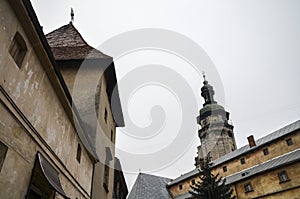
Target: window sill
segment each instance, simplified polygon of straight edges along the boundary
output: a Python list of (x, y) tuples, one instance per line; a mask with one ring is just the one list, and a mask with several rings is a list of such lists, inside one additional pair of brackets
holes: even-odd
[(245, 191), (245, 193), (253, 192), (255, 190), (248, 190), (250, 191)]

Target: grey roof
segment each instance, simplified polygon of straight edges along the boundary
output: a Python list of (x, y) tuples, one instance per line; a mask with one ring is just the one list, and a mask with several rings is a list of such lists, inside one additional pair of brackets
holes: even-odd
[(139, 174), (128, 197), (128, 199), (171, 199), (171, 198), (166, 187), (166, 184), (171, 180), (168, 178), (166, 178), (143, 173), (139, 173)]
[(256, 142), (256, 146), (251, 148), (247, 145), (244, 146), (219, 158), (213, 161), (212, 162), (214, 167), (221, 164), (226, 162), (232, 159), (242, 155), (258, 148), (270, 142), (286, 135), (298, 129), (300, 129), (300, 120), (297, 121), (286, 126), (270, 134), (255, 141)]
[(201, 169), (197, 168), (193, 170), (188, 172), (189, 173), (186, 173), (182, 175), (177, 178), (176, 178), (168, 183), (167, 186), (171, 186), (176, 184), (189, 178), (197, 175), (200, 173), (200, 170)]
[(231, 184), (238, 181), (242, 180), (266, 171), (269, 170), (275, 169), (279, 167), (293, 163), (300, 160), (300, 149), (297, 149), (295, 150), (280, 156), (272, 159), (260, 164), (256, 165), (252, 167), (233, 174), (226, 177), (226, 184)]
[(109, 56), (104, 54), (98, 50), (88, 45), (76, 28), (75, 28), (71, 22), (70, 23), (59, 28), (51, 32), (46, 35), (47, 40), (52, 50), (54, 56), (56, 60), (88, 59), (92, 58), (95, 59), (112, 58)]

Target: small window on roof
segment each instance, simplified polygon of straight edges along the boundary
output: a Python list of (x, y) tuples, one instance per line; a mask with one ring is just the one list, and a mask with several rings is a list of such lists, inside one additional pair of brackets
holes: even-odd
[(286, 142), (288, 146), (294, 145), (293, 144), (293, 142), (291, 138), (287, 138), (289, 139), (286, 139)]
[(264, 148), (266, 149), (263, 149), (263, 153), (264, 155), (268, 155), (269, 153), (268, 148)]
[(26, 44), (24, 40), (20, 34), (21, 33), (17, 32), (14, 37), (11, 43), (9, 48), (9, 52), (11, 56), (12, 57), (19, 68), (22, 66), (22, 63), (26, 54), (27, 50)]

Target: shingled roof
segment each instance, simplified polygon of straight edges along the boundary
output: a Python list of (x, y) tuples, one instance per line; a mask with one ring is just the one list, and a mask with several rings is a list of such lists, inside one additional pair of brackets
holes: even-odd
[(170, 180), (170, 179), (162, 177), (143, 173), (139, 173), (139, 174), (131, 191), (128, 197), (128, 199), (171, 199), (171, 198), (167, 190), (166, 185)]
[(81, 35), (71, 22), (70, 23), (59, 28), (51, 32), (46, 35), (47, 40), (50, 46), (54, 56), (56, 60), (73, 60), (94, 59), (100, 59), (111, 58), (110, 56), (106, 55), (103, 53), (87, 44), (87, 42), (83, 39)]

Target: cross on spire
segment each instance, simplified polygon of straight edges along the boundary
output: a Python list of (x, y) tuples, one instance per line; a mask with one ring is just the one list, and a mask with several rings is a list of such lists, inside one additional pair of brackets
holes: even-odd
[(74, 12), (72, 7), (71, 9), (71, 14), (70, 12), (71, 17), (71, 21), (69, 22), (73, 23), (74, 21)]
[(204, 71), (202, 71), (202, 73), (204, 81), (206, 81), (206, 76)]

